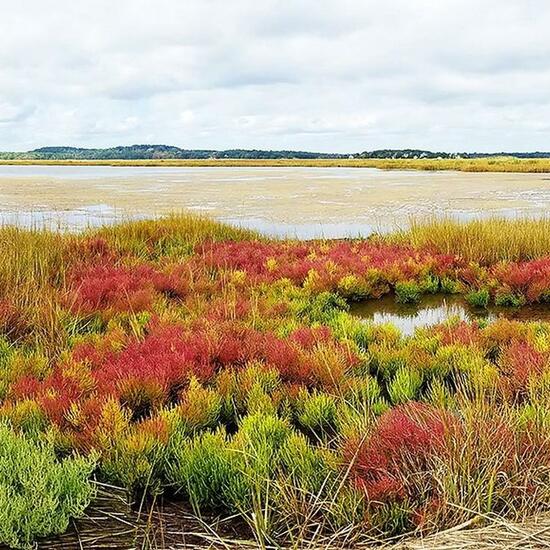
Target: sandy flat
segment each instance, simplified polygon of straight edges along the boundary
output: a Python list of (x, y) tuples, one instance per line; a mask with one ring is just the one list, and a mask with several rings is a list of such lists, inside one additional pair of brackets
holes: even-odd
[(197, 168), (0, 166), (0, 218), (5, 222), (27, 223), (31, 220), (56, 218), (77, 226), (110, 221), (120, 217), (161, 215), (171, 211), (188, 210), (245, 225), (277, 233), (281, 227), (296, 228), (325, 226), (341, 233), (346, 226), (358, 228), (403, 226), (411, 215), (445, 214), (468, 218), (480, 215), (542, 215), (550, 208), (550, 178), (544, 174), (384, 171), (373, 169), (325, 168)]

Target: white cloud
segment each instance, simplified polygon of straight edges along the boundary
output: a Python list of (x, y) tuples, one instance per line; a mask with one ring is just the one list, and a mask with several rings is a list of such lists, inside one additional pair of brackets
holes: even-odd
[(52, 144), (103, 146), (151, 141), (193, 148), (285, 148), (350, 152), (381, 147), (422, 147), (441, 150), (550, 150), (550, 45), (550, 4), (544, 0), (298, 0), (293, 2), (241, 0), (147, 0), (23, 0), (3, 6), (0, 21), (0, 150), (21, 150)]

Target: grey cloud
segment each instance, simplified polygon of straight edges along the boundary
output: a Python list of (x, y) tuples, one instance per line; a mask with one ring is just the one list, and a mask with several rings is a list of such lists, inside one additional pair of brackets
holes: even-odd
[(302, 0), (294, 2), (239, 0), (157, 0), (154, 4), (147, 0), (26, 0), (4, 6), (0, 26), (0, 149), (24, 149), (53, 143), (88, 146), (105, 146), (154, 140), (189, 147), (249, 147), (355, 151), (372, 148), (417, 146), (453, 150), (549, 149), (550, 81), (550, 6), (545, 0), (415, 0)]
[(35, 111), (35, 107), (31, 105), (17, 105), (12, 103), (0, 101), (0, 124), (10, 124), (19, 123), (29, 117)]

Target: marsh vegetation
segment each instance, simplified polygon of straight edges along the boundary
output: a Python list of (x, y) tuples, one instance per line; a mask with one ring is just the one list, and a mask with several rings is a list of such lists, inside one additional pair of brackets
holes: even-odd
[(550, 158), (520, 158), (503, 156), (505, 157), (420, 159), (411, 158), (407, 159), (347, 158), (332, 159), (318, 158), (287, 158), (265, 159), (234, 158), (212, 159), (145, 159), (119, 160), (115, 159), (105, 160), (46, 160), (0, 159), (0, 165), (32, 165), (111, 166), (220, 167), (337, 167), (360, 168), (374, 168), (386, 170), (421, 170), (426, 171), (447, 170), (471, 172), (507, 172), (530, 173), (550, 173)]
[(197, 516), (231, 518), (240, 538), (258, 547), (348, 547), (405, 535), (423, 535), (463, 525), (523, 519), (547, 510), (550, 497), (550, 323), (540, 320), (448, 318), (405, 335), (394, 325), (369, 322), (350, 314), (350, 303), (388, 298), (407, 305), (437, 294), (461, 296), (477, 307), (550, 307), (550, 244), (547, 239), (548, 221), (433, 222), (430, 226), (413, 225), (408, 232), (351, 240), (273, 240), (198, 216), (170, 216), (70, 234), (8, 227), (0, 229), (3, 260), (0, 266), (0, 456), (1, 542), (18, 548), (61, 532), (91, 504), (96, 487), (121, 487), (139, 503), (152, 497), (181, 503)]

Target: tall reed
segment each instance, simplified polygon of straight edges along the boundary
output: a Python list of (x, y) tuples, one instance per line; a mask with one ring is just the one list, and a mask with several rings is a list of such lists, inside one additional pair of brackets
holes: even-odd
[(486, 219), (478, 219), (467, 222), (461, 222), (453, 218), (412, 219), (408, 229), (389, 236), (389, 241), (412, 245), (414, 247), (433, 247), (444, 253), (457, 255), (467, 260), (478, 262), (485, 265), (500, 261), (523, 261), (550, 255), (550, 216), (541, 219), (521, 218), (512, 220), (497, 217)]

